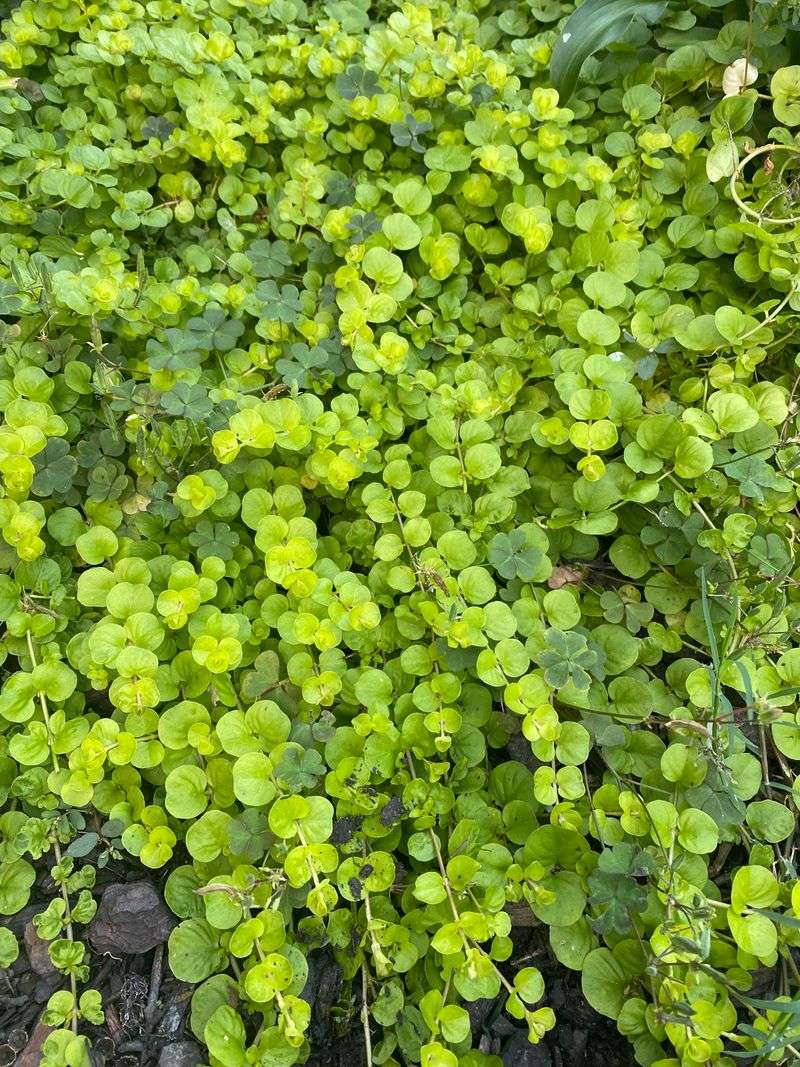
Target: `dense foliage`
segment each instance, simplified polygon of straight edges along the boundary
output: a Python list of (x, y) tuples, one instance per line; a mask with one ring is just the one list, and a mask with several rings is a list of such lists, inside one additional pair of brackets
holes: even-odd
[[(555, 1022), (539, 970), (511, 968), (512, 916), (528, 907), (562, 965), (581, 971), (585, 997), (630, 1037), (641, 1065), (728, 1065), (799, 1058), (800, 904), (795, 837), (800, 788), (797, 341), (800, 300), (800, 48), (793, 2), (587, 0), (585, 13), (559, 1), (369, 4), (364, 0), (102, 0), (24, 0), (7, 15), (0, 44), (0, 411), (0, 611), (4, 678), (0, 700), (0, 915), (19, 912), (43, 870), (55, 891), (35, 922), (66, 982), (47, 1007), (46, 1065), (89, 1063), (85, 1027), (104, 1017), (82, 932), (95, 911), (95, 869), (126, 853), (166, 875), (165, 898), (180, 920), (168, 944), (174, 975), (195, 984), (190, 1024), (215, 1065), (285, 1067), (307, 1059), (306, 953), (322, 946), (336, 957), (363, 1008), (366, 1055), (373, 1065), (496, 1067), (499, 1060), (473, 1048), (466, 1002), (499, 995), (536, 1042)], [(19, 946), (2, 931), (0, 963), (11, 964)]]

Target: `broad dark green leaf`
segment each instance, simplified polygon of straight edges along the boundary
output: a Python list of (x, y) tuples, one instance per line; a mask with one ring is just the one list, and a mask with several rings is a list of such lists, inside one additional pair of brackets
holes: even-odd
[(575, 90), (581, 69), (585, 60), (610, 44), (620, 42), (631, 25), (637, 19), (649, 24), (655, 23), (665, 12), (668, 4), (663, 0), (587, 0), (569, 18), (559, 33), (551, 58), (550, 73), (553, 84), (558, 91), (562, 103), (566, 103)]

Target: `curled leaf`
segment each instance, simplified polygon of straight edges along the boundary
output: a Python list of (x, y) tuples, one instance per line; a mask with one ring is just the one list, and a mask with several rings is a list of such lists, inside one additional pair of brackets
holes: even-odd
[(729, 65), (723, 73), (722, 84), (723, 93), (725, 97), (737, 96), (746, 88), (754, 83), (758, 77), (758, 70), (747, 58), (741, 57)]

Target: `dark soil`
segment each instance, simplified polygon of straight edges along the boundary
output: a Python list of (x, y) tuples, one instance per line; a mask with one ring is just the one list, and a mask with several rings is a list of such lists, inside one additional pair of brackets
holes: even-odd
[(511, 930), (515, 951), (504, 969), (510, 979), (520, 967), (535, 966), (542, 972), (546, 989), (544, 1002), (555, 1011), (557, 1025), (536, 1047), (527, 1041), (527, 1030), (503, 1011), (504, 996), (495, 1001), (480, 1001), (469, 1007), (473, 1022), (473, 1041), (482, 1051), (499, 1055), (505, 1067), (636, 1067), (631, 1045), (618, 1031), (612, 1021), (597, 1014), (587, 1003), (582, 995), (579, 972), (569, 970), (555, 960), (548, 947), (546, 931), (539, 927), (515, 927)]
[[(473, 1025), (473, 1044), (485, 1052), (498, 1055), (505, 1067), (636, 1067), (632, 1049), (611, 1020), (599, 1016), (586, 1002), (581, 993), (579, 973), (567, 970), (554, 959), (543, 942), (541, 929), (515, 928), (513, 933), (516, 949), (507, 967), (509, 974), (521, 966), (536, 966), (543, 972), (546, 989), (546, 1002), (556, 1012), (557, 1026), (538, 1046), (532, 1046), (527, 1039), (527, 1032), (503, 1011), (504, 996), (496, 1000), (484, 1000), (468, 1005)], [(364, 1039), (358, 1012), (359, 1004), (354, 1004), (344, 1027), (340, 1016), (337, 1026), (336, 1004), (331, 1010), (312, 999), (312, 1052), (307, 1067), (365, 1067)], [(314, 954), (311, 971), (321, 967), (329, 994), (336, 985), (337, 965), (320, 954)]]
[[(188, 1025), (192, 987), (171, 977), (164, 943), (151, 948), (160, 917), (162, 939), (168, 935), (169, 924), (158, 911), (161, 886), (153, 881), (153, 873), (128, 863), (103, 872), (97, 890), (98, 896), (112, 885), (105, 907), (101, 904), (91, 957), (91, 986), (102, 991), (107, 1022), (101, 1027), (90, 1027), (93, 1067), (195, 1067), (206, 1060)], [(473, 1025), (473, 1044), (485, 1052), (498, 1055), (507, 1067), (634, 1067), (633, 1051), (611, 1021), (597, 1015), (582, 998), (579, 974), (566, 970), (551, 956), (541, 927), (513, 927), (514, 954), (505, 967), (510, 977), (518, 967), (536, 965), (545, 976), (546, 1002), (556, 1012), (557, 1026), (538, 1046), (529, 1045), (525, 1030), (502, 1010), (503, 998), (468, 1004)], [(38, 1021), (48, 998), (63, 982), (46, 964), (30, 920), (45, 907), (55, 888), (43, 877), (33, 895), (39, 900), (5, 922), (21, 942), (20, 956), (8, 971), (0, 972), (0, 1067), (35, 1067), (40, 1061), (40, 1048), (47, 1032)], [(314, 950), (309, 957), (309, 981), (303, 995), (312, 1006), (309, 1067), (364, 1067), (366, 1062), (359, 998), (344, 985), (339, 965), (324, 951)], [(139, 940), (135, 927), (137, 902), (142, 902), (142, 934)], [(373, 1028), (373, 1043), (380, 1041), (380, 1027)], [(114, 929), (114, 914), (119, 915), (119, 930)], [(119, 949), (109, 951), (118, 935)], [(132, 951), (147, 943), (148, 951)]]

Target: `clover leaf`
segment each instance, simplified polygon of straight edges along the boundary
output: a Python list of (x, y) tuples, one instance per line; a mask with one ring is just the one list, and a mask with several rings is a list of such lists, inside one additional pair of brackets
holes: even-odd
[(162, 408), (167, 414), (196, 421), (202, 421), (211, 413), (213, 405), (205, 388), (201, 384), (192, 385), (182, 381), (177, 383), (174, 387), (162, 396), (161, 403)]
[(374, 71), (366, 69), (357, 64), (351, 64), (346, 68), (345, 72), (337, 76), (335, 83), (336, 89), (345, 100), (353, 100), (360, 96), (370, 98), (376, 95), (380, 90), (380, 84)]
[(595, 929), (602, 933), (615, 931), (620, 934), (626, 934), (632, 929), (635, 916), (645, 908), (647, 900), (647, 885), (642, 882), (655, 870), (655, 863), (651, 855), (633, 844), (623, 842), (601, 852), (595, 869), (587, 880), (591, 891), (590, 902), (600, 907), (599, 916), (592, 921)]
[(390, 130), (394, 143), (400, 147), (410, 147), (412, 151), (422, 154), (426, 151), (425, 145), (418, 139), (433, 128), (430, 122), (418, 122), (413, 115), (409, 114), (400, 122), (390, 124)]
[(569, 681), (577, 690), (587, 690), (591, 683), (591, 675), (599, 672), (601, 661), (598, 652), (589, 648), (586, 638), (580, 634), (551, 628), (546, 631), (545, 637), (546, 647), (535, 656), (536, 660), (544, 669), (544, 675), (547, 682), (555, 688), (563, 688)]
[(253, 273), (258, 278), (280, 278), (291, 265), (291, 256), (289, 247), (286, 242), (279, 240), (271, 241), (262, 239), (258, 239), (248, 246), (246, 254), (251, 264)]
[(60, 438), (52, 438), (48, 442), (43, 451), (37, 455), (35, 462), (37, 473), (32, 484), (32, 490), (37, 496), (65, 495), (71, 487), (78, 468), (78, 462), (71, 452), (69, 443)]
[(214, 523), (209, 520), (201, 520), (193, 531), (188, 536), (189, 543), (193, 546), (199, 559), (203, 560), (208, 557), (216, 557), (222, 560), (229, 560), (233, 558), (234, 551), (239, 542), (239, 535), (223, 523)]
[(279, 287), (276, 282), (271, 279), (258, 284), (255, 295), (259, 304), (260, 314), (266, 319), (289, 324), (295, 322), (301, 310), (300, 294), (296, 286), (292, 284), (285, 284)]
[(234, 347), (239, 337), (244, 331), (244, 325), (240, 320), (228, 318), (223, 308), (211, 302), (205, 307), (202, 316), (189, 319), (187, 326), (188, 335), (187, 343), (199, 349), (226, 352)]
[(501, 576), (505, 578), (518, 577), (525, 580), (534, 576), (542, 559), (542, 552), (529, 545), (524, 531), (514, 530), (507, 534), (499, 533), (494, 536), (489, 546), (488, 558)]

